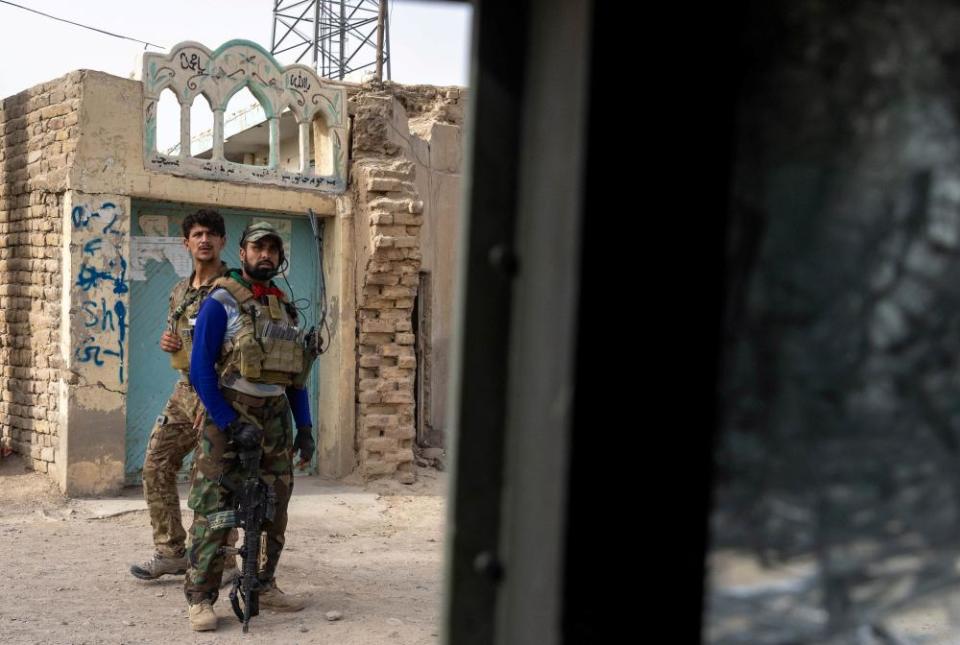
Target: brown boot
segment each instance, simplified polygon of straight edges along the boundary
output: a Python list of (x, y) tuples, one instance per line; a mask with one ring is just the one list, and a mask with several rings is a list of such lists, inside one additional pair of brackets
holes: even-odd
[(177, 556), (164, 556), (159, 553), (155, 553), (152, 558), (138, 565), (131, 565), (130, 570), (131, 574), (140, 579), (147, 580), (155, 579), (167, 574), (176, 575), (181, 575), (185, 574), (188, 567), (188, 562), (185, 555)]
[(210, 600), (204, 600), (199, 603), (190, 605), (188, 611), (189, 620), (192, 630), (197, 631), (211, 631), (216, 630), (218, 618), (214, 611)]
[(280, 612), (293, 612), (301, 610), (305, 607), (305, 602), (297, 596), (285, 594), (277, 586), (275, 581), (263, 584), (259, 593), (259, 603), (260, 607), (269, 609)]

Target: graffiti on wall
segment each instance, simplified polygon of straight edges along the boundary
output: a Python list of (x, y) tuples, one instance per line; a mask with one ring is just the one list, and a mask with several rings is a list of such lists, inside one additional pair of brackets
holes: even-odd
[[(231, 40), (213, 52), (197, 42), (181, 42), (167, 53), (144, 53), (141, 79), (144, 87), (144, 105), (143, 109), (145, 166), (150, 170), (203, 178), (290, 186), (338, 193), (345, 191), (347, 175), (347, 152), (342, 142), (347, 141), (348, 122), (345, 88), (321, 79), (311, 67), (300, 64), (283, 66), (261, 46), (249, 40)], [(181, 140), (178, 154), (164, 154), (156, 149), (157, 107), (161, 93), (168, 88), (173, 92), (181, 106), (191, 106), (201, 93), (211, 105), (215, 121), (210, 159), (202, 159), (190, 156), (190, 142)], [(223, 116), (231, 97), (243, 88), (248, 88), (261, 104), (270, 130), (270, 160), (266, 167), (249, 165), (225, 159), (223, 152), (224, 137)], [(310, 149), (311, 127), (314, 119), (322, 119), (325, 126), (325, 137), (329, 137), (330, 164), (317, 162), (313, 168), (303, 166), (298, 174), (279, 168), (279, 119), (288, 109), (298, 125), (301, 151)], [(190, 110), (181, 111), (181, 132), (189, 133)], [(333, 167), (329, 174), (319, 175), (314, 168)], [(314, 140), (314, 151), (322, 147)]]
[(129, 288), (128, 265), (124, 250), (126, 235), (126, 219), (122, 210), (114, 202), (106, 201), (95, 206), (84, 204), (74, 206), (71, 212), (72, 235), (71, 246), (74, 267), (73, 280), (73, 300), (80, 304), (82, 334), (75, 338), (73, 356), (75, 364), (94, 369), (102, 376), (101, 369), (114, 373), (119, 384), (125, 383), (125, 345), (128, 326), (127, 309)]

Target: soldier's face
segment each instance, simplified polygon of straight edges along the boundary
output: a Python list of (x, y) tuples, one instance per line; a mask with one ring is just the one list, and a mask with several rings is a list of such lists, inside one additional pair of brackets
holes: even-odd
[(184, 240), (184, 244), (194, 260), (202, 262), (218, 261), (226, 239), (205, 225), (194, 225), (191, 229), (188, 237)]
[(271, 237), (265, 237), (253, 242), (249, 242), (240, 249), (240, 257), (244, 269), (249, 275), (258, 280), (265, 280), (274, 276), (279, 268), (280, 245)]

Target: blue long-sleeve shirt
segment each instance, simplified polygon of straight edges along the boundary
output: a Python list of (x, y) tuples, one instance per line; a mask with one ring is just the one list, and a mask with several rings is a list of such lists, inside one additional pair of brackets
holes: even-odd
[[(213, 297), (207, 297), (199, 309), (194, 329), (193, 342), (190, 364), (190, 379), (202, 402), (218, 426), (223, 429), (239, 415), (224, 397), (220, 389), (218, 376), (215, 367), (226, 333), (228, 318), (227, 312), (223, 305)], [(297, 428), (312, 426), (308, 397), (305, 389), (288, 386), (285, 392), (290, 404)]]

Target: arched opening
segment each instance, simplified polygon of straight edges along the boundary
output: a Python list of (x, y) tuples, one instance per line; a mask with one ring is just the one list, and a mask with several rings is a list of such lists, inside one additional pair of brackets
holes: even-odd
[(202, 93), (193, 100), (190, 111), (190, 156), (207, 159), (212, 157), (213, 141), (213, 128), (214, 118), (212, 109), (208, 99)]
[(167, 87), (161, 93), (157, 103), (156, 122), (156, 149), (160, 154), (175, 156), (179, 154), (180, 144), (180, 105), (174, 92)]
[(264, 107), (247, 87), (243, 87), (231, 97), (224, 112), (224, 158), (235, 163), (258, 166), (268, 166), (270, 155), (270, 142), (269, 125)]
[(297, 174), (300, 170), (300, 144), (299, 123), (294, 113), (287, 106), (281, 114), (279, 121), (279, 162), (281, 170)]
[(334, 174), (334, 152), (332, 134), (323, 115), (318, 113), (314, 118), (311, 124), (311, 160), (309, 166), (310, 173), (319, 176), (328, 176)]

